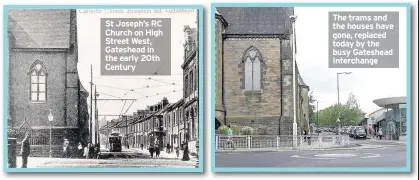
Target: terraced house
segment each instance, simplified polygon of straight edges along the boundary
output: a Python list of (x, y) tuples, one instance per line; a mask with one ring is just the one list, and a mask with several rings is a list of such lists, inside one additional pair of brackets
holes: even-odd
[[(276, 135), (292, 135), (294, 116), (294, 110), (298, 114), (296, 119), (299, 134), (308, 127), (308, 111), (309, 107), (308, 96), (309, 87), (305, 84), (296, 66), (296, 77), (293, 73), (292, 24), (290, 17), (294, 14), (294, 9), (290, 7), (268, 8), (256, 7), (234, 8), (222, 7), (216, 9), (215, 20), (215, 112), (216, 116), (214, 124), (218, 127), (223, 124), (228, 125), (249, 126), (253, 128), (255, 134)], [(295, 78), (297, 105), (295, 110), (293, 102), (293, 78)]]
[(121, 117), (108, 122), (105, 126), (101, 127), (100, 131), (102, 136), (101, 140), (103, 144), (106, 144), (110, 133), (117, 132), (123, 137), (122, 142), (125, 147), (129, 146), (131, 148), (140, 148), (142, 143), (145, 149), (146, 148), (157, 139), (159, 140), (161, 149), (169, 143), (173, 148), (176, 143), (180, 147), (181, 143), (186, 140), (186, 122), (184, 119), (184, 111), (183, 107), (184, 103), (184, 99), (181, 99), (175, 103), (169, 103), (168, 98), (163, 98), (162, 101), (143, 110), (139, 110), (131, 115)]

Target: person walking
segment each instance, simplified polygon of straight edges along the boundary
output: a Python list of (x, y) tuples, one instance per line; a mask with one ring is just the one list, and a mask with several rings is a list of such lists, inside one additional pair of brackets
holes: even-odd
[(189, 161), (190, 160), (189, 155), (188, 143), (185, 141), (183, 144), (183, 156), (182, 161)]
[(69, 148), (69, 143), (68, 139), (64, 139), (63, 146), (63, 152), (62, 157), (64, 158), (68, 158), (69, 156), (69, 150), (68, 152)]
[(176, 153), (178, 159), (179, 157), (179, 147), (177, 141), (174, 145), (174, 146)]
[(170, 153), (170, 152), (171, 148), (170, 150), (171, 147), (169, 143), (167, 143), (166, 147), (166, 151), (169, 155)]
[(151, 158), (154, 158), (154, 144), (150, 143), (148, 146), (149, 150), (148, 148)]
[(77, 156), (78, 158), (82, 158), (83, 156), (83, 147), (81, 142), (78, 143), (77, 152)]
[(228, 125), (227, 136), (228, 136), (226, 145), (229, 146), (227, 145), (231, 144), (231, 146), (233, 149), (234, 151), (235, 147), (233, 140), (233, 136), (232, 138), (233, 134), (233, 130), (232, 130), (230, 125)]
[(159, 158), (160, 152), (160, 147), (159, 144), (160, 146), (160, 141), (157, 139), (156, 138), (155, 148), (156, 158)]
[(28, 158), (30, 154), (30, 145), (29, 141), (30, 139), (30, 135), (31, 134), (27, 133), (26, 132), (25, 137), (22, 141), (21, 149), (22, 163), (22, 168), (27, 168)]
[(379, 137), (381, 141), (382, 139), (383, 133), (380, 127), (379, 132)]

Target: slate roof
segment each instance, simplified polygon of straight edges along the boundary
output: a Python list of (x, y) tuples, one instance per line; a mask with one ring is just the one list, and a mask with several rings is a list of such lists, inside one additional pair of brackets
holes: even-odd
[(13, 39), (12, 46), (11, 48), (70, 48), (70, 19), (71, 9), (10, 9), (8, 11), (8, 30)]
[(232, 7), (218, 7), (216, 12), (223, 16), (223, 18), (227, 21), (228, 25), (226, 30), (226, 34), (250, 34), (248, 35), (257, 34), (273, 34), (278, 35), (289, 34), (292, 30), (292, 26), (290, 21), (289, 16), (293, 15), (294, 11), (293, 7)]

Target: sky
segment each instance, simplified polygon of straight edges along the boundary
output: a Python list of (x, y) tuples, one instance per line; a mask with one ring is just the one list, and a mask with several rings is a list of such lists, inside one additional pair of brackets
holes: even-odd
[[(78, 67), (79, 75), (82, 84), (85, 89), (90, 92), (90, 66), (93, 65), (93, 83), (96, 84), (97, 92), (99, 95), (98, 99), (118, 99), (122, 98), (129, 99), (138, 99), (135, 101), (97, 101), (99, 115), (108, 115), (132, 114), (139, 109), (144, 109), (149, 105), (153, 105), (161, 101), (163, 97), (167, 97), (170, 103), (174, 103), (182, 98), (182, 92), (183, 82), (181, 65), (183, 62), (184, 25), (188, 25), (192, 28), (196, 28), (197, 15), (196, 10), (192, 10), (176, 13), (163, 11), (157, 14), (152, 11), (148, 13), (106, 13), (102, 11), (102, 13), (87, 13), (79, 10), (77, 14), (78, 34), (78, 42), (79, 60)], [(107, 18), (149, 18), (153, 17), (158, 18), (171, 18), (171, 76), (100, 76), (100, 18)], [(112, 120), (116, 116), (106, 116), (107, 121)], [(90, 96), (88, 102), (90, 105)], [(99, 119), (105, 118), (100, 116)]]
[[(303, 79), (313, 93), (313, 97), (318, 100), (318, 105), (320, 110), (337, 103), (338, 99), (337, 90), (337, 72), (352, 72), (352, 74), (346, 75), (339, 75), (340, 102), (345, 103), (352, 92), (357, 98), (361, 108), (367, 115), (380, 108), (373, 103), (373, 100), (388, 97), (406, 96), (406, 52), (406, 21), (405, 10), (402, 8), (374, 8), (370, 7), (366, 8), (353, 8), (345, 7), (344, 9), (340, 8), (296, 7), (295, 12), (297, 19), (295, 24), (297, 40), (297, 51), (296, 60)], [(399, 68), (375, 69), (336, 68), (332, 69), (328, 69), (328, 11), (385, 11), (387, 10), (400, 11), (399, 16), (399, 30), (400, 36), (399, 40), (400, 48)]]

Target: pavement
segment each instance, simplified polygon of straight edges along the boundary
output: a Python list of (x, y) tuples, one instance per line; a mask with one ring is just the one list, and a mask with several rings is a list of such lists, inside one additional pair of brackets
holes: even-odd
[(254, 151), (250, 152), (237, 150), (221, 152), (217, 152), (215, 155), (215, 166), (218, 167), (406, 167), (406, 143), (402, 141), (389, 141), (369, 139), (351, 139), (351, 147), (347, 148), (309, 149), (294, 149), (288, 150)]
[[(36, 157), (29, 157), (28, 164), (28, 168), (195, 168), (198, 160), (190, 155), (190, 161), (181, 161), (181, 157), (176, 157), (175, 153), (167, 153), (162, 151), (159, 158), (151, 158), (148, 151), (144, 151), (134, 148), (129, 149), (125, 149), (121, 152), (112, 152), (112, 153), (104, 151), (101, 155), (103, 159), (78, 159), (58, 158)], [(22, 159), (19, 155), (17, 158), (17, 167), (21, 168)]]

